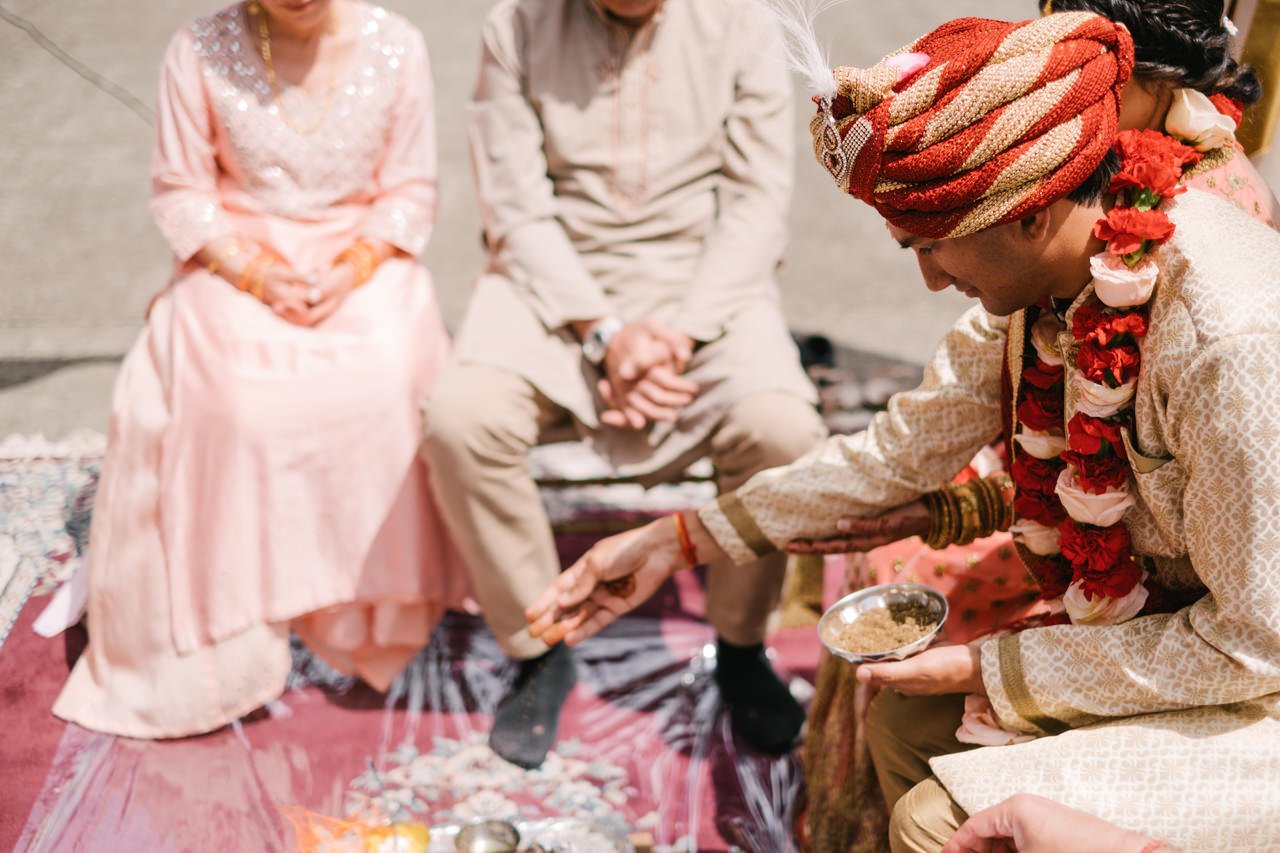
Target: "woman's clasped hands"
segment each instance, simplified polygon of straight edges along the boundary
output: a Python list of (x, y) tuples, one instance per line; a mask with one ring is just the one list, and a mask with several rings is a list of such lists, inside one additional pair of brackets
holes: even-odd
[(305, 273), (291, 267), (275, 253), (255, 244), (244, 244), (230, 237), (212, 241), (197, 254), (196, 259), (212, 274), (218, 275), (237, 288), (257, 298), (286, 322), (303, 327), (316, 327), (334, 314), (352, 292), (366, 282), (379, 263), (395, 252), (389, 244), (362, 239), (336, 258), (330, 267), (320, 272)]

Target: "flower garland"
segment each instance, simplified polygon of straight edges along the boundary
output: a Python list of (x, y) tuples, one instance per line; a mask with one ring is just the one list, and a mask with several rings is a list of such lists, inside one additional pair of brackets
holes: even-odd
[[(1094, 235), (1107, 242), (1107, 250), (1091, 258), (1093, 294), (1073, 313), (1069, 340), (1058, 344), (1066, 329), (1051, 310), (1028, 309), (1029, 334), (1016, 417), (1022, 428), (1016, 435), (1011, 475), (1017, 488), (1014, 506), (1017, 519), (1010, 531), (1034, 557), (1031, 568), (1046, 599), (1059, 599), (1072, 623), (1115, 625), (1166, 601), (1166, 595), (1133, 558), (1129, 531), (1122, 518), (1134, 501), (1124, 434), (1134, 429), (1133, 397), (1141, 364), (1140, 341), (1148, 329), (1147, 309), (1159, 272), (1150, 252), (1173, 236), (1174, 226), (1159, 205), (1186, 190), (1180, 183), (1185, 170), (1204, 156), (1194, 148), (1155, 130), (1133, 130), (1120, 133), (1116, 145), (1122, 166), (1109, 187), (1117, 203), (1095, 226)], [(1066, 384), (1063, 356), (1073, 342), (1076, 372), (1071, 380), (1076, 409), (1063, 431)]]

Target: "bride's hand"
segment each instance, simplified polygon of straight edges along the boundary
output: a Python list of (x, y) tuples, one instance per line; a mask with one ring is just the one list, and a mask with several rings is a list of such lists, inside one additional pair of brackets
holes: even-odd
[(309, 307), (305, 297), (308, 284), (306, 277), (281, 263), (270, 265), (263, 275), (261, 301), (281, 318), (294, 325), (307, 325), (307, 315)]
[(322, 275), (316, 286), (311, 288), (307, 298), (310, 305), (306, 320), (306, 325), (313, 326), (321, 324), (334, 313), (357, 286), (355, 270), (350, 264), (343, 263), (335, 266)]
[(530, 634), (551, 645), (561, 641), (574, 645), (597, 633), (620, 616), (636, 608), (653, 594), (664, 581), (685, 565), (673, 519), (668, 517), (599, 542), (545, 590), (526, 611)]

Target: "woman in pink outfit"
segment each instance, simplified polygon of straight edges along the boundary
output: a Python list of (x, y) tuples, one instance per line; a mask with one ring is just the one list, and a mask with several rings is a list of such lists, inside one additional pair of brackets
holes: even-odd
[(352, 0), (262, 0), (233, 6), (187, 25), (174, 38), (164, 59), (157, 118), (152, 211), (175, 256), (175, 276), (149, 308), (146, 328), (124, 362), (114, 393), (109, 443), (91, 536), (89, 617), (90, 643), (53, 709), (58, 716), (93, 729), (142, 738), (184, 736), (216, 729), (280, 696), (290, 667), (290, 629), (335, 667), (383, 690), (421, 647), (444, 610), (465, 596), (465, 576), (431, 502), (426, 471), (416, 454), (421, 418), (417, 404), (430, 390), (449, 346), (426, 271), (413, 261), (427, 241), (436, 210), (434, 130), (428, 59), (420, 32), (397, 16)]

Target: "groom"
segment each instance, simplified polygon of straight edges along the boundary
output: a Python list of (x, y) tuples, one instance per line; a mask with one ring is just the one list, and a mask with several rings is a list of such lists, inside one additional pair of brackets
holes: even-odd
[[(815, 152), (843, 190), (875, 206), (898, 244), (915, 253), (929, 289), (955, 288), (979, 301), (944, 339), (920, 389), (899, 395), (864, 434), (834, 438), (798, 463), (762, 473), (685, 520), (687, 542), (669, 519), (603, 542), (558, 580), (528, 611), (533, 632), (577, 643), (637, 604), (692, 554), (744, 563), (799, 539), (831, 538), (841, 515), (873, 516), (942, 487), (984, 443), (1001, 433), (1012, 438), (1018, 551), (1072, 621), (961, 646), (935, 647), (907, 661), (863, 666), (858, 677), (882, 688), (869, 720), (868, 740), (892, 816), (893, 849), (938, 851), (965, 817), (1020, 792), (1033, 792), (1185, 849), (1259, 849), (1274, 841), (1280, 810), (1280, 416), (1270, 394), (1280, 382), (1280, 237), (1217, 196), (1185, 187), (1186, 179), (1236, 157), (1233, 147), (1198, 153), (1154, 131), (1117, 140), (1118, 95), (1132, 68), (1132, 46), (1126, 30), (1092, 14), (1063, 13), (1020, 24), (970, 19), (950, 22), (909, 47), (915, 54), (865, 70), (841, 69), (814, 122)], [(985, 698), (998, 725), (1027, 743), (973, 749), (955, 740), (966, 694)], [(611, 592), (629, 575), (629, 594)]]

